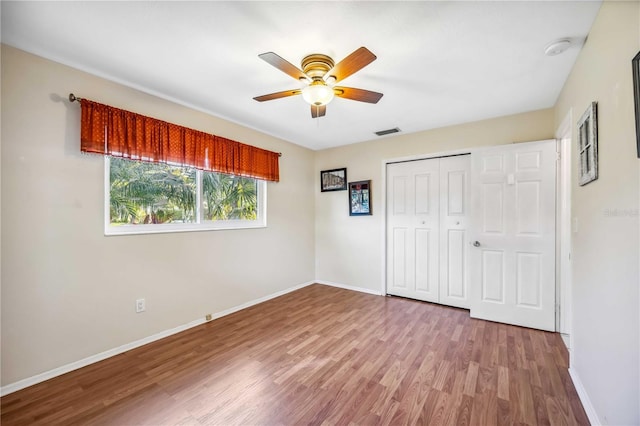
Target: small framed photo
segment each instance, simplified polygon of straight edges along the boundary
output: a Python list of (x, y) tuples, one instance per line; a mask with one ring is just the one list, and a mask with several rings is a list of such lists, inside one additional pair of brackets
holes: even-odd
[(347, 168), (338, 168), (340, 169), (325, 170), (320, 172), (321, 186), (321, 192), (334, 191), (341, 191), (347, 189)]
[(640, 52), (632, 59), (633, 82), (634, 92), (635, 116), (636, 137), (637, 151), (637, 157), (640, 158)]
[(598, 155), (597, 120), (597, 102), (592, 102), (578, 122), (578, 142), (579, 164), (579, 185), (583, 186), (597, 179), (598, 177)]
[(350, 208), (349, 212), (350, 216), (372, 215), (371, 202), (371, 180), (364, 180), (366, 181), (350, 182), (349, 185), (349, 204)]

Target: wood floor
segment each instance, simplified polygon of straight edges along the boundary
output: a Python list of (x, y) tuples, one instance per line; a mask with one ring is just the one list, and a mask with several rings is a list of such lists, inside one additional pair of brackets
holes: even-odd
[(134, 425), (195, 425), (208, 424), (231, 425), (375, 424), (476, 425), (511, 424), (589, 424), (567, 371), (567, 354), (558, 334), (470, 319), (468, 311), (398, 298), (375, 296), (314, 284), (297, 291), (1, 398), (1, 425)]

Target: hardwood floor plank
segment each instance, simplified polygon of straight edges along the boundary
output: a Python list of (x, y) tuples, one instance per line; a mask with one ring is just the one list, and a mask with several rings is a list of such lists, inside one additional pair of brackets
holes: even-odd
[[(534, 408), (536, 416), (537, 424), (542, 426), (551, 424), (549, 418), (545, 398), (541, 388), (533, 385), (532, 392), (532, 396)], [(588, 420), (587, 422), (578, 424), (588, 424)]]
[(468, 318), (468, 311), (399, 298), (369, 295), (321, 285), (312, 285), (6, 396), (0, 400), (2, 425), (197, 425), (216, 424), (289, 425), (293, 424), (388, 425), (418, 424), (439, 425), (554, 424), (589, 424), (567, 370), (568, 354), (559, 335)]
[(497, 392), (498, 398), (509, 401), (509, 369), (502, 366), (498, 366), (498, 377)]
[(471, 425), (496, 425), (497, 423), (498, 412), (497, 401), (497, 395), (495, 391), (491, 390), (477, 393), (475, 396), (473, 404), (473, 409), (471, 415)]
[(458, 426), (467, 426), (471, 425), (471, 417), (473, 406), (473, 397), (465, 394), (462, 397), (462, 401), (458, 410), (455, 420), (454, 424)]
[(531, 387), (531, 383), (528, 371), (524, 369), (516, 370), (514, 381), (518, 391), (518, 395), (517, 402), (520, 415), (517, 419), (522, 423), (526, 423), (528, 419), (537, 419), (536, 413), (534, 408), (533, 393)]
[(379, 416), (380, 420), (378, 424), (383, 425), (390, 425), (395, 417), (395, 415), (398, 410), (399, 405), (400, 405), (398, 401), (392, 400), (382, 407), (382, 411)]
[(467, 370), (463, 392), (464, 394), (473, 398), (476, 392), (477, 385), (477, 381), (479, 370), (479, 365), (475, 362), (470, 362), (469, 366)]
[(457, 372), (455, 378), (453, 387), (450, 393), (450, 397), (445, 408), (445, 424), (455, 426), (458, 418), (460, 407), (462, 403), (463, 399), (463, 395), (462, 391), (464, 386), (465, 376), (465, 372)]
[(494, 368), (484, 367), (480, 366), (479, 370), (477, 382), (477, 393), (483, 393), (489, 391), (497, 392), (498, 366)]
[(507, 401), (499, 398), (497, 400), (497, 406), (498, 410), (497, 417), (497, 425), (511, 425), (514, 423), (512, 419), (512, 415), (510, 407), (511, 404)]

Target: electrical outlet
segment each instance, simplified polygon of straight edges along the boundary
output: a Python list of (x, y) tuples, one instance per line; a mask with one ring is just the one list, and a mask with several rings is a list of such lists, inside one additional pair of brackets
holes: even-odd
[(136, 300), (136, 313), (140, 313), (145, 311), (146, 309), (146, 303), (144, 298), (142, 298)]
[(207, 321), (211, 321), (212, 320), (212, 316), (211, 314), (207, 314), (205, 317), (206, 322)]

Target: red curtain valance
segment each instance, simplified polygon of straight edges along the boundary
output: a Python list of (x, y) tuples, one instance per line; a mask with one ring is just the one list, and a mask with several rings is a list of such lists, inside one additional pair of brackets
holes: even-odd
[(279, 182), (279, 153), (258, 148), (228, 139), (98, 103), (82, 98), (81, 105), (81, 151), (158, 163), (176, 163), (204, 170), (250, 177)]

